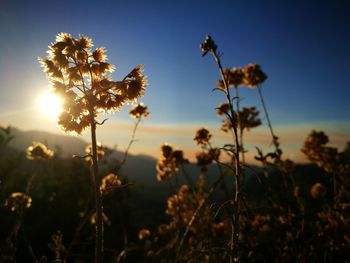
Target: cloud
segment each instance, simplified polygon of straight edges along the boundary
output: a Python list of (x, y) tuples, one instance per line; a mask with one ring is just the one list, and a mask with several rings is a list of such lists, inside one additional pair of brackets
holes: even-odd
[[(232, 142), (232, 135), (221, 132), (219, 125), (213, 125), (162, 123), (153, 123), (146, 120), (140, 124), (136, 134), (136, 140), (133, 145), (131, 152), (135, 154), (147, 154), (157, 158), (160, 153), (160, 146), (164, 143), (168, 143), (185, 151), (185, 155), (192, 160), (195, 160), (195, 153), (200, 150), (193, 140), (196, 130), (201, 127), (205, 127), (209, 129), (213, 135), (213, 145), (219, 147), (227, 143)], [(298, 162), (305, 162), (306, 160), (300, 150), (305, 139), (312, 130), (324, 130), (330, 139), (330, 145), (342, 149), (347, 141), (350, 141), (350, 124), (343, 122), (323, 122), (321, 123), (305, 123), (293, 125), (285, 125), (275, 126), (274, 131), (280, 139), (285, 158), (290, 158)], [(98, 130), (98, 135), (106, 145), (117, 145), (119, 150), (125, 149), (129, 141), (133, 127), (132, 121), (120, 121), (112, 120), (104, 125), (103, 129)], [(262, 148), (264, 152), (273, 151), (274, 149), (271, 140), (271, 136), (267, 127), (259, 127), (244, 134), (245, 147), (248, 151), (246, 157), (248, 162), (257, 162), (253, 159), (256, 152), (255, 146)]]
[[(184, 150), (186, 157), (195, 160), (195, 155), (200, 149), (193, 140), (196, 130), (202, 127), (208, 128), (213, 135), (212, 142), (216, 147), (220, 147), (227, 143), (232, 142), (232, 134), (221, 133), (219, 124), (213, 124), (205, 125), (197, 123), (185, 124), (187, 123), (156, 123), (146, 119), (140, 123), (130, 152), (134, 154), (145, 154), (158, 158), (160, 151), (160, 146), (164, 143), (168, 143), (177, 148)], [(297, 162), (305, 162), (306, 160), (304, 156), (300, 151), (305, 139), (312, 130), (323, 130), (329, 137), (330, 141), (329, 146), (338, 147), (341, 151), (349, 140), (350, 142), (350, 123), (346, 122), (337, 122), (332, 122), (304, 123), (289, 125), (278, 125), (274, 126), (274, 132), (280, 139), (281, 147), (285, 158), (290, 158)], [(125, 150), (130, 140), (134, 125), (132, 120), (125, 120), (109, 119), (102, 127), (98, 127), (97, 132), (98, 140), (107, 146), (116, 148), (121, 151)], [(247, 162), (257, 162), (253, 159), (256, 152), (255, 146), (261, 148), (265, 153), (274, 150), (271, 140), (271, 136), (268, 127), (263, 126), (244, 133), (244, 147), (248, 151), (246, 155)], [(56, 122), (49, 122), (38, 117), (24, 118), (22, 114), (18, 114), (15, 119), (12, 114), (11, 118), (7, 118), (3, 115), (0, 119), (3, 125), (10, 124), (22, 129), (44, 129), (53, 132), (63, 134)], [(90, 134), (88, 130), (81, 135), (86, 141), (90, 141)]]

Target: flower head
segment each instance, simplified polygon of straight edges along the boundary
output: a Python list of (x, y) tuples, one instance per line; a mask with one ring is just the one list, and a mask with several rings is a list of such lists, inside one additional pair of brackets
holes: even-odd
[(173, 149), (171, 145), (167, 144), (163, 144), (161, 147), (162, 154), (164, 158), (169, 158), (171, 155), (173, 151)]
[(121, 187), (122, 185), (122, 183), (118, 177), (118, 176), (112, 173), (111, 173), (107, 175), (102, 179), (102, 180), (100, 188), (101, 193), (106, 194), (111, 192)]
[(234, 67), (235, 68), (230, 69), (228, 76), (228, 84), (231, 86), (237, 87), (243, 84), (244, 82), (244, 73), (243, 69)]
[(249, 64), (243, 69), (244, 75), (244, 82), (248, 87), (252, 88), (262, 83), (267, 79), (267, 75), (263, 72), (259, 64)]
[(197, 153), (196, 156), (197, 161), (197, 165), (201, 167), (205, 170), (207, 166), (211, 164), (214, 161), (219, 161), (220, 151), (218, 148), (212, 148), (207, 151), (202, 151)]
[(107, 62), (106, 50), (102, 46), (92, 51), (93, 43), (91, 39), (81, 34), (77, 39), (66, 33), (59, 33), (56, 38), (56, 42), (50, 44), (47, 58), (39, 58), (39, 62), (47, 74), (55, 92), (63, 99), (63, 111), (59, 117), (58, 123), (66, 132), (74, 132), (79, 134), (90, 125), (95, 122), (98, 113), (108, 112), (117, 110), (126, 103), (134, 101), (143, 95), (147, 82), (144, 75), (142, 75), (142, 67), (138, 66), (134, 69), (121, 81), (112, 81), (109, 74), (114, 71), (115, 66)]
[(32, 145), (27, 148), (27, 153), (26, 157), (31, 160), (45, 160), (49, 159), (54, 155), (53, 151), (48, 149), (45, 145), (39, 142), (32, 142)]
[(252, 128), (254, 128), (260, 125), (261, 125), (261, 121), (258, 117), (259, 113), (260, 112), (256, 110), (256, 107), (243, 107), (243, 108), (239, 113), (239, 118), (238, 127), (242, 130), (246, 129), (247, 130), (249, 131)]
[(138, 103), (133, 106), (129, 112), (129, 113), (133, 118), (138, 119), (142, 118), (143, 117), (147, 117), (149, 114), (148, 108), (142, 103)]
[(143, 70), (143, 66), (140, 65), (136, 67), (127, 75), (127, 77), (125, 80), (126, 85), (126, 89), (122, 91), (127, 98), (127, 99), (131, 101), (140, 98), (144, 93), (145, 88), (147, 85), (147, 81), (144, 75), (142, 74)]
[(227, 113), (229, 113), (230, 109), (229, 103), (226, 102), (221, 104), (216, 108), (216, 111), (217, 115), (222, 116), (227, 116)]
[(322, 167), (328, 172), (332, 171), (337, 162), (338, 151), (337, 148), (325, 146), (329, 141), (328, 136), (322, 131), (316, 132), (318, 131), (313, 130), (306, 139), (303, 146), (301, 150), (307, 157), (310, 161), (315, 163), (321, 167)]
[(209, 52), (216, 52), (217, 48), (217, 46), (213, 40), (210, 35), (208, 35), (205, 40), (200, 46), (200, 47), (202, 51), (202, 56), (204, 56)]
[(161, 149), (162, 155), (159, 159), (156, 166), (157, 174), (157, 179), (158, 181), (162, 181), (166, 179), (173, 174), (178, 172), (180, 164), (188, 163), (189, 161), (185, 158), (182, 150), (176, 149), (174, 150), (172, 146), (168, 144), (165, 144), (161, 146)]
[(200, 145), (204, 145), (208, 144), (212, 136), (209, 131), (205, 128), (199, 128), (201, 129), (197, 130), (194, 140)]

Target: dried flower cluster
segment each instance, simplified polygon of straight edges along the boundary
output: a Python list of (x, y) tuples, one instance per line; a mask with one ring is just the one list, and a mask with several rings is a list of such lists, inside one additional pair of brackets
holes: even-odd
[(150, 114), (148, 110), (148, 107), (146, 106), (142, 103), (138, 103), (138, 104), (133, 105), (129, 112), (130, 116), (136, 119), (139, 119), (143, 117), (145, 118)]
[(93, 44), (91, 39), (83, 35), (78, 38), (74, 38), (69, 34), (65, 33), (61, 33), (56, 36), (56, 41), (50, 45), (47, 58), (39, 58), (39, 61), (50, 79), (54, 92), (63, 99), (63, 111), (59, 118), (59, 123), (65, 131), (73, 131), (79, 134), (95, 120), (98, 112), (107, 112), (113, 110), (117, 110), (124, 104), (135, 100), (143, 95), (147, 82), (142, 73), (142, 66), (138, 66), (131, 71), (122, 81), (113, 81), (109, 74), (114, 71), (114, 66), (108, 63), (105, 48), (99, 48), (92, 50)]
[(26, 157), (31, 160), (45, 160), (49, 159), (54, 155), (53, 151), (48, 149), (45, 145), (39, 142), (32, 142), (32, 145), (28, 147), (26, 153), (27, 151)]
[(217, 48), (217, 46), (211, 37), (211, 36), (208, 35), (205, 40), (200, 46), (200, 47), (202, 51), (202, 56), (204, 56), (209, 52), (216, 52)]
[(122, 186), (122, 183), (118, 176), (112, 173), (110, 173), (103, 178), (101, 183), (100, 190), (102, 194), (107, 194), (112, 192), (118, 189)]
[(327, 172), (331, 172), (335, 166), (337, 161), (336, 157), (338, 153), (336, 148), (325, 146), (329, 141), (328, 137), (323, 131), (318, 132), (314, 130), (310, 134), (305, 141), (303, 146), (302, 151), (307, 157), (310, 161), (315, 163), (324, 168)]
[(156, 166), (157, 174), (157, 179), (158, 181), (162, 181), (166, 179), (173, 174), (178, 172), (179, 170), (179, 166), (184, 163), (188, 163), (188, 161), (184, 156), (183, 151), (181, 150), (176, 149), (174, 150), (172, 146), (168, 144), (165, 144), (161, 146), (161, 149), (162, 155), (159, 159)]
[[(264, 82), (267, 78), (266, 74), (262, 71), (261, 66), (257, 64), (249, 64), (242, 68), (238, 68), (236, 67), (229, 69), (224, 69), (223, 71), (225, 80), (227, 81), (228, 87), (238, 87), (244, 85), (248, 86), (249, 88), (253, 88), (260, 84)], [(217, 82), (217, 86), (219, 90), (221, 90), (225, 91), (225, 85), (223, 80), (218, 80)]]
[(229, 103), (225, 102), (223, 103), (222, 103), (216, 108), (216, 112), (218, 116), (227, 116), (228, 112), (229, 114), (230, 108)]
[(202, 145), (204, 146), (208, 144), (212, 136), (209, 131), (209, 130), (205, 128), (202, 128), (198, 129), (194, 138), (194, 139), (198, 145)]
[(187, 185), (182, 185), (179, 190), (178, 193), (168, 198), (167, 202), (167, 206), (166, 213), (167, 215), (171, 216), (172, 220), (177, 223), (180, 221), (181, 223), (188, 224), (190, 221), (196, 208), (204, 201), (204, 197), (199, 197), (190, 192), (190, 187)]
[[(249, 64), (242, 68), (236, 67), (229, 69), (223, 69), (223, 77), (229, 87), (237, 87), (243, 85), (247, 85), (250, 89), (262, 83), (267, 79), (267, 76), (262, 70), (259, 64)], [(214, 57), (218, 58), (219, 56), (217, 53), (217, 46), (211, 36), (207, 36), (204, 42), (200, 46), (202, 51), (202, 55), (205, 56), (209, 52), (213, 53)], [(225, 87), (224, 80), (218, 80), (217, 83), (218, 89), (225, 91)]]
[[(237, 124), (238, 129), (242, 132), (245, 130), (249, 131), (251, 129), (257, 127), (261, 125), (261, 121), (259, 117), (259, 111), (255, 109), (257, 108), (255, 107), (243, 107), (243, 109), (239, 111), (238, 116), (239, 114), (239, 121)], [(230, 118), (226, 117), (222, 122), (221, 130), (225, 132), (228, 132), (232, 130), (232, 126)], [(217, 107), (217, 113), (219, 116), (224, 115), (226, 108), (227, 103), (222, 103), (218, 109)], [(237, 120), (238, 119), (237, 112), (235, 115)]]
[(203, 169), (201, 170), (206, 170), (207, 166), (214, 162), (215, 161), (219, 161), (220, 154), (220, 150), (217, 148), (208, 148), (210, 149), (206, 149), (197, 153), (196, 154), (197, 165), (201, 167)]

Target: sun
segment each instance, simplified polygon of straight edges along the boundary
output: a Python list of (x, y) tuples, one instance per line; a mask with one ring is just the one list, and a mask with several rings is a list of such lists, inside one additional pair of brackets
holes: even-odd
[(40, 114), (44, 117), (48, 119), (57, 119), (59, 115), (62, 111), (62, 101), (58, 96), (53, 93), (48, 91), (48, 92), (42, 94), (38, 96), (37, 101), (37, 107)]

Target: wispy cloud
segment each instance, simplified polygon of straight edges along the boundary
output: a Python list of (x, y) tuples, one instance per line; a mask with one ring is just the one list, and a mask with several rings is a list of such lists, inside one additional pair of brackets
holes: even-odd
[[(184, 150), (187, 157), (193, 160), (195, 159), (195, 154), (199, 149), (193, 140), (196, 130), (201, 127), (205, 127), (209, 129), (213, 135), (213, 141), (214, 145), (220, 146), (232, 140), (231, 135), (221, 132), (218, 125), (181, 124), (167, 123), (160, 124), (147, 122), (147, 120), (140, 125), (136, 136), (137, 140), (131, 152), (139, 154), (148, 154), (158, 158), (161, 144), (167, 143)], [(275, 127), (275, 133), (279, 136), (282, 148), (284, 152), (284, 156), (299, 162), (307, 161), (300, 151), (305, 139), (312, 130), (324, 130), (329, 137), (331, 145), (342, 149), (347, 141), (350, 141), (350, 124), (343, 122), (323, 122), (321, 123), (308, 123), (293, 125), (283, 125)], [(128, 143), (133, 126), (132, 122), (120, 121), (111, 121), (99, 132), (100, 136), (106, 144), (113, 145), (117, 144), (119, 149), (123, 150)], [(265, 152), (272, 151), (271, 136), (267, 127), (260, 127), (244, 134), (245, 142), (245, 148), (248, 150), (247, 157), (248, 162), (254, 162), (255, 146), (262, 148)]]
[[(143, 154), (150, 155), (156, 158), (160, 155), (160, 146), (164, 143), (169, 143), (176, 147), (185, 151), (185, 155), (192, 160), (195, 160), (195, 153), (200, 150), (193, 140), (195, 133), (198, 128), (205, 127), (209, 129), (213, 135), (213, 144), (218, 147), (233, 140), (232, 135), (224, 133), (220, 130), (219, 124), (215, 124), (204, 125), (197, 123), (185, 124), (187, 123), (156, 123), (149, 120), (144, 120), (140, 125), (136, 134), (136, 139), (131, 149), (131, 153), (136, 154)], [(285, 158), (290, 158), (298, 162), (306, 162), (305, 158), (300, 151), (305, 139), (312, 130), (323, 130), (329, 137), (330, 141), (330, 145), (342, 149), (347, 142), (350, 141), (350, 123), (346, 122), (320, 122), (316, 123), (303, 123), (291, 125), (280, 125), (274, 126), (275, 132), (280, 139)], [(97, 131), (98, 140), (110, 147), (114, 147), (121, 151), (125, 150), (129, 142), (134, 124), (133, 120), (122, 120), (110, 119), (101, 127)], [(4, 115), (0, 116), (1, 125), (12, 125), (19, 128), (27, 130), (45, 130), (56, 133), (64, 134), (58, 126), (56, 121), (51, 121), (45, 120), (34, 114), (31, 118), (23, 118), (24, 114), (15, 114), (8, 118)], [(266, 152), (272, 151), (271, 136), (267, 127), (259, 127), (244, 134), (245, 147), (248, 151), (246, 158), (248, 162), (255, 162), (254, 157), (256, 153), (255, 145), (261, 148)], [(86, 141), (90, 141), (90, 135), (87, 130), (82, 136)]]

